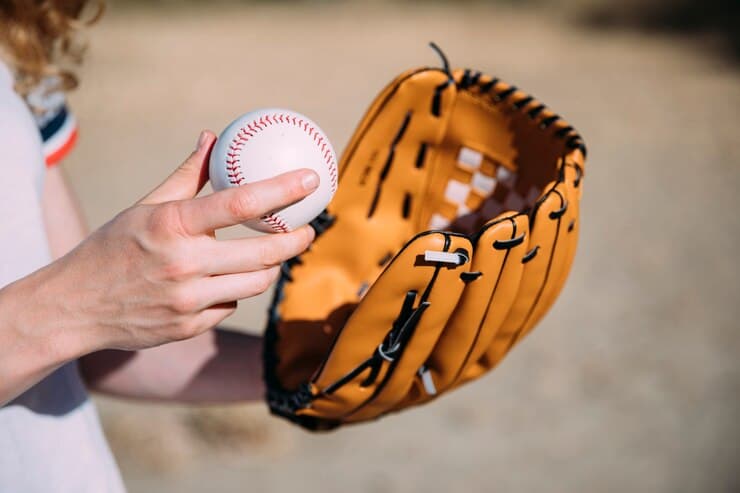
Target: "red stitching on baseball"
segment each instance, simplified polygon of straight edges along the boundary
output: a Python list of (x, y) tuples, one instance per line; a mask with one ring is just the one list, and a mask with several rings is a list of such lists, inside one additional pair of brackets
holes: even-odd
[(262, 216), (261, 220), (271, 227), (274, 231), (284, 233), (289, 231), (289, 228), (287, 224), (281, 217), (274, 214), (267, 214), (269, 215)]
[[(226, 159), (227, 169), (234, 174), (227, 174), (230, 184), (239, 185), (245, 181), (242, 171), (239, 155), (245, 145), (261, 131), (277, 122), (291, 124), (305, 131), (312, 139), (322, 153), (323, 158), (328, 168), (332, 193), (336, 193), (338, 178), (337, 166), (331, 151), (319, 130), (303, 119), (290, 114), (280, 113), (271, 115), (261, 115), (258, 120), (254, 120), (241, 127), (228, 147), (233, 152), (227, 152), (227, 156), (232, 159)], [(280, 233), (288, 230), (287, 224), (278, 217), (273, 215), (268, 215), (267, 217), (272, 222), (271, 227), (280, 229)]]

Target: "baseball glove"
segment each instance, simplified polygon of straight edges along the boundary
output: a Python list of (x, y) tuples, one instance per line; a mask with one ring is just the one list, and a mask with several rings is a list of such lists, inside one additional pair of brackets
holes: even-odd
[(489, 371), (531, 330), (551, 306), (565, 283), (577, 246), (579, 205), (586, 149), (579, 133), (543, 104), (511, 85), (473, 70), (450, 70), (442, 52), (443, 68), (422, 68), (403, 73), (380, 93), (360, 123), (341, 160), (339, 189), (328, 210), (312, 222), (318, 237), (308, 252), (284, 264), (270, 310), (265, 340), (264, 369), (270, 411), (314, 431), (365, 421), (428, 401)]

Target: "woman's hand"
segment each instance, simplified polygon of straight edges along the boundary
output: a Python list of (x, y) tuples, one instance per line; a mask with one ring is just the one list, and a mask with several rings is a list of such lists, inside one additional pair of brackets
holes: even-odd
[(241, 223), (302, 199), (318, 186), (318, 176), (307, 169), (245, 186), (229, 189), (199, 198), (193, 198), (205, 182), (209, 152), (215, 140), (214, 134), (204, 133), (195, 152), (170, 178), (135, 206), (125, 211), (93, 234), (55, 266), (52, 285), (57, 285), (65, 313), (74, 313), (78, 324), (89, 328), (92, 348), (140, 349), (195, 336), (213, 327), (234, 311), (237, 300), (251, 297), (266, 291), (277, 276), (280, 263), (304, 251), (313, 239), (313, 230), (307, 226), (290, 233), (223, 241), (217, 241), (213, 232), (217, 229)]
[(126, 210), (95, 232), (68, 254), (46, 267), (8, 287), (0, 298), (6, 306), (14, 300), (25, 300), (29, 303), (21, 310), (1, 310), (10, 320), (18, 348), (46, 348), (55, 355), (47, 357), (59, 363), (102, 349), (141, 349), (193, 337), (213, 327), (234, 311), (237, 300), (263, 293), (276, 277), (281, 262), (303, 252), (314, 238), (313, 230), (306, 226), (289, 233), (231, 240), (216, 241), (214, 230), (238, 224), (299, 200), (317, 188), (318, 176), (310, 170), (300, 170), (263, 181), (195, 198), (207, 180), (208, 157), (216, 137), (211, 132), (204, 132), (199, 140), (198, 148), (165, 182), (134, 206)]

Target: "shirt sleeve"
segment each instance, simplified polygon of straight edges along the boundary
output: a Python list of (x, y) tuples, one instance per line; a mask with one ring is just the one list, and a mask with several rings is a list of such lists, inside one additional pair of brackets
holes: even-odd
[(37, 125), (39, 129), (43, 144), (43, 152), (47, 167), (51, 167), (57, 164), (68, 155), (75, 145), (78, 133), (76, 120), (67, 107), (66, 99), (62, 91), (51, 89), (57, 81), (53, 78), (48, 78), (26, 97), (27, 102), (30, 107)]

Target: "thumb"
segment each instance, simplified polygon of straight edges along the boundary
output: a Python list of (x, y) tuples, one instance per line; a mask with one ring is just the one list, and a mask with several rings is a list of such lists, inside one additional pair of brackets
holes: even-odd
[(138, 203), (145, 204), (154, 204), (177, 200), (189, 199), (195, 197), (208, 180), (209, 161), (211, 150), (216, 140), (216, 135), (205, 129), (200, 134), (196, 148), (191, 154), (166, 180)]

